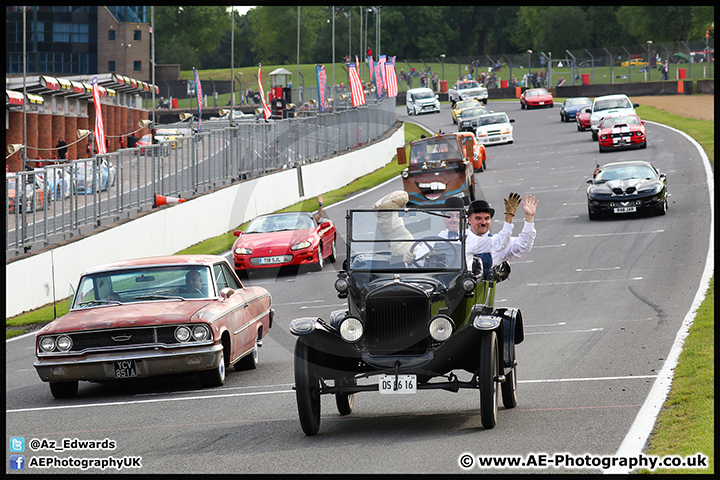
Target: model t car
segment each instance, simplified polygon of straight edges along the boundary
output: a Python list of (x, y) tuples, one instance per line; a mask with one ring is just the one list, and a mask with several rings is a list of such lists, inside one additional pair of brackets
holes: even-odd
[[(321, 395), (334, 395), (339, 414), (348, 415), (353, 411), (354, 393), (377, 392), (381, 394), (418, 394), (425, 389), (442, 389), (452, 392), (467, 389), (476, 390), (482, 427), (490, 429), (496, 426), (499, 396), (507, 409), (517, 406), (517, 389), (515, 345), (523, 341), (523, 324), (520, 309), (494, 307), (495, 285), (508, 277), (511, 268), (504, 262), (483, 275), (481, 263), (474, 260), (468, 269), (464, 236), (466, 220), (463, 208), (404, 208), (350, 210), (347, 214), (347, 257), (335, 283), (338, 297), (347, 299), (347, 308), (331, 312), (330, 318), (305, 317), (293, 319), (289, 330), (297, 337), (294, 369), (297, 404), (301, 426), (306, 435), (318, 434), (321, 416)], [(448, 238), (446, 221), (455, 218), (460, 238)]]
[(410, 158), (408, 162), (405, 146), (397, 149), (398, 160), (400, 164), (408, 163), (408, 167), (401, 172), (403, 187), (409, 197), (408, 205), (417, 206), (428, 206), (441, 205), (450, 197), (462, 198), (466, 205), (475, 200), (474, 168), (482, 169), (483, 159), (479, 157), (479, 151), (474, 138), (459, 134), (447, 133), (449, 134), (436, 134), (431, 137), (418, 139), (410, 143)]

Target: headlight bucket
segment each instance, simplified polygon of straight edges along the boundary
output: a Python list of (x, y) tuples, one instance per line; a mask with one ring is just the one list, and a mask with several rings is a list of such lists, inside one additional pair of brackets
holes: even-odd
[(56, 343), (53, 337), (47, 336), (45, 337), (44, 337), (40, 340), (39, 345), (40, 349), (44, 352), (51, 352), (55, 349)]
[(451, 318), (445, 315), (439, 315), (432, 319), (429, 325), (429, 335), (436, 341), (443, 342), (450, 338), (454, 330), (454, 324)]
[(199, 341), (204, 341), (208, 339), (210, 335), (207, 326), (203, 325), (196, 325), (192, 330), (192, 336), (194, 340)]
[(66, 336), (67, 335), (62, 335), (56, 339), (56, 343), (57, 347), (60, 351), (66, 352), (70, 350), (72, 347), (73, 343), (70, 337)]
[(185, 326), (180, 326), (175, 330), (174, 335), (177, 340), (182, 343), (183, 343), (187, 342), (190, 338), (191, 337), (191, 333), (189, 328)]
[(362, 338), (364, 331), (364, 327), (362, 323), (358, 318), (354, 317), (347, 317), (342, 321), (340, 325), (339, 330), (341, 336), (345, 341), (350, 343), (354, 343), (358, 341)]

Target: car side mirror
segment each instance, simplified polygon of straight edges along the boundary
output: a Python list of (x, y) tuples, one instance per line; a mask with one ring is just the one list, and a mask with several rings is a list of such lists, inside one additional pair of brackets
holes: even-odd
[(514, 123), (515, 121), (515, 119), (510, 119), (509, 121), (510, 123)]
[(640, 106), (639, 103), (634, 103), (633, 106), (634, 108), (638, 108)]
[(586, 183), (591, 184), (593, 183), (593, 179), (592, 178), (588, 178), (586, 181)]
[(237, 230), (233, 232), (233, 235), (237, 237), (239, 237), (243, 232), (241, 230)]
[(331, 226), (331, 222), (329, 221), (322, 221), (324, 222), (320, 223), (319, 228), (322, 229), (330, 228)]

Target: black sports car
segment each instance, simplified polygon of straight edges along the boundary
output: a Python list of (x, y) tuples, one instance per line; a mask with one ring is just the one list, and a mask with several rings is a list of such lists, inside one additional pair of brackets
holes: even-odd
[(476, 130), (478, 122), (478, 117), (489, 113), (487, 109), (483, 107), (467, 107), (469, 108), (464, 108), (461, 112), (457, 123), (459, 127), (459, 131), (469, 131), (473, 132)]
[(623, 214), (639, 212), (653, 213), (657, 215), (665, 215), (668, 207), (667, 177), (665, 173), (660, 173), (650, 162), (640, 161), (610, 163), (596, 169), (593, 178), (586, 180), (590, 185), (587, 190), (589, 220), (594, 220), (605, 214)]
[[(308, 436), (319, 433), (321, 395), (334, 394), (339, 415), (348, 415), (353, 411), (354, 394), (363, 391), (384, 394), (418, 394), (425, 389), (442, 389), (457, 393), (460, 389), (475, 389), (482, 426), (491, 429), (496, 425), (499, 396), (507, 409), (517, 406), (517, 386), (515, 348), (524, 338), (520, 309), (493, 306), (496, 283), (507, 278), (510, 268), (505, 262), (493, 268), (487, 278), (482, 274), (480, 265), (474, 260), (470, 270), (466, 267), (464, 234), (452, 239), (445, 221), (459, 223), (459, 232), (466, 232), (466, 215), (463, 209), (407, 209), (350, 210), (347, 216), (347, 257), (335, 283), (338, 297), (348, 299), (347, 308), (332, 312), (329, 319), (314, 317), (295, 318), (291, 323), (290, 332), (297, 336), (294, 367), (297, 405), (302, 429)], [(462, 373), (453, 370), (464, 370), (469, 378), (461, 380)]]

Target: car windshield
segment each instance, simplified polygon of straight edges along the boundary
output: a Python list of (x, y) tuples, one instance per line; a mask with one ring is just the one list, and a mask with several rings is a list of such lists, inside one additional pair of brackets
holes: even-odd
[(499, 124), (504, 123), (508, 123), (507, 115), (503, 113), (504, 114), (490, 115), (484, 116), (478, 119), (478, 126), (485, 125)]
[(415, 100), (423, 99), (434, 98), (435, 95), (431, 90), (427, 89), (429, 90), (424, 90), (412, 93)]
[[(457, 271), (463, 268), (464, 249), (461, 238), (448, 239), (459, 232), (465, 232), (465, 222), (458, 209), (452, 210), (395, 210), (349, 211), (349, 255), (348, 264), (349, 270), (368, 271), (397, 271), (421, 269), (427, 271)], [(411, 250), (414, 252), (414, 260), (407, 264), (408, 257), (406, 253)]]
[(639, 125), (640, 123), (638, 117), (634, 116), (624, 116), (620, 117), (614, 117), (610, 118), (606, 117), (603, 119), (601, 128), (608, 128), (613, 126), (622, 124), (633, 125)]
[(549, 94), (546, 90), (542, 89), (538, 89), (536, 90), (529, 90), (527, 93), (528, 96), (532, 96), (549, 95)]
[(655, 177), (655, 172), (652, 167), (645, 165), (624, 165), (621, 166), (606, 168), (599, 172), (595, 179), (596, 182), (601, 182), (621, 180), (640, 179), (651, 179)]
[(476, 88), (480, 87), (479, 83), (475, 82), (465, 82), (458, 84), (458, 89), (461, 90)]
[(133, 269), (121, 269), (90, 274), (82, 277), (73, 300), (73, 309), (88, 308), (103, 305), (118, 305), (116, 304), (164, 300), (180, 300), (190, 298), (206, 298), (215, 296), (214, 283), (211, 279), (210, 269), (206, 266), (190, 264), (168, 266), (148, 267)]
[(587, 98), (571, 98), (573, 99), (568, 99), (566, 105), (571, 106), (575, 106), (582, 105), (591, 104), (591, 101)]
[(453, 136), (449, 138), (432, 138), (426, 141), (413, 145), (411, 151), (411, 164), (417, 164), (433, 161), (454, 160), (462, 158), (457, 142)]
[(461, 114), (461, 117), (465, 118), (470, 117), (476, 117), (478, 116), (487, 114), (489, 112), (484, 108), (481, 107), (477, 108), (472, 108), (464, 109)]
[(309, 215), (287, 214), (277, 214), (258, 217), (252, 220), (248, 225), (244, 233), (264, 233), (280, 231), (285, 231), (315, 228), (315, 221)]
[(595, 103), (594, 111), (599, 111), (620, 108), (633, 108), (631, 102), (626, 98), (617, 98), (613, 99), (609, 99), (597, 100)]

